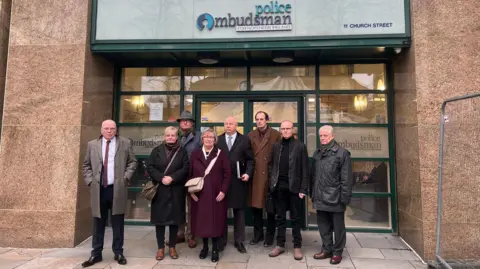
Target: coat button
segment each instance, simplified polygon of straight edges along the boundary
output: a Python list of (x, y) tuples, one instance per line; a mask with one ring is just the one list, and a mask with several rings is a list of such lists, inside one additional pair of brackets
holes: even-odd
[(266, 172), (262, 172), (263, 176), (265, 173)]

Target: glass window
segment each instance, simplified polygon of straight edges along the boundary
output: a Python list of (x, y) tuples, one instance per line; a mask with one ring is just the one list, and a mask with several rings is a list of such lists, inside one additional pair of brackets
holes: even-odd
[(193, 112), (193, 96), (191, 95), (185, 95), (184, 98), (184, 110), (188, 111)]
[(122, 95), (120, 102), (120, 122), (125, 123), (163, 122), (170, 122), (175, 123), (177, 118), (180, 116), (180, 95)]
[(244, 119), (244, 102), (211, 102), (205, 101), (201, 103), (201, 123), (214, 122), (219, 122), (223, 123), (227, 117), (232, 116), (240, 123), (243, 123)]
[(307, 122), (315, 123), (316, 121), (316, 104), (315, 99), (316, 101), (316, 95), (312, 94), (313, 95), (307, 95), (306, 98), (306, 103), (305, 108), (306, 106), (306, 110), (307, 116), (306, 114)]
[(148, 182), (148, 178), (146, 174), (145, 165), (146, 160), (147, 162), (148, 157), (144, 157), (146, 158), (137, 158), (138, 164), (138, 165), (131, 180), (129, 188), (130, 187), (144, 187), (147, 182)]
[(280, 66), (278, 67), (251, 67), (251, 78), (252, 90), (257, 91), (270, 91), (293, 90), (315, 90), (315, 66), (297, 67), (286, 67)]
[(350, 64), (348, 65), (328, 65), (320, 66), (320, 90), (378, 90), (382, 91), (386, 89), (385, 74), (385, 64)]
[[(166, 127), (158, 127), (136, 126), (132, 127), (128, 126), (121, 126), (119, 129), (119, 134), (122, 136), (132, 140), (134, 153), (137, 155), (144, 155), (149, 156), (153, 148), (161, 144), (164, 140), (164, 131)], [(178, 127), (178, 123), (172, 123), (172, 126)]]
[(285, 120), (289, 120), (295, 124), (298, 123), (298, 102), (293, 101), (293, 102), (288, 101), (282, 102), (278, 102), (267, 101), (263, 102), (253, 102), (253, 114), (252, 119), (255, 124), (255, 114), (260, 111), (265, 111), (269, 116), (269, 123), (280, 123)]
[[(347, 228), (391, 228), (390, 217), (390, 197), (352, 197), (350, 205), (347, 208), (345, 214), (345, 223)], [(308, 224), (317, 226), (316, 211), (312, 206), (312, 201), (308, 199)]]
[(389, 158), (388, 129), (385, 127), (334, 127), (334, 132), (335, 140), (342, 146), (351, 152), (351, 156), (355, 158)]
[(242, 67), (243, 68), (185, 68), (185, 90), (190, 91), (247, 91), (247, 69)]
[(180, 68), (123, 68), (122, 71), (122, 80), (121, 87), (122, 91), (180, 91)]
[(125, 219), (128, 220), (145, 221), (150, 220), (151, 205), (149, 201), (142, 197), (140, 192), (130, 191), (128, 193), (128, 199), (125, 216)]
[(387, 103), (385, 94), (337, 94), (323, 95), (320, 95), (320, 122), (337, 123), (368, 123), (383, 124), (387, 123)]
[[(210, 128), (214, 129), (215, 133), (216, 131), (217, 136), (221, 135), (225, 132), (224, 127), (223, 125), (219, 125), (215, 126), (203, 126), (200, 128), (201, 132), (202, 132)], [(242, 126), (237, 126), (237, 130), (240, 134), (247, 135), (244, 132), (244, 127)]]
[(356, 192), (390, 192), (389, 183), (389, 166), (388, 162), (384, 162), (362, 161), (353, 161), (353, 175), (355, 183), (353, 191)]
[(317, 134), (316, 127), (307, 127), (307, 135), (306, 139), (307, 143), (306, 144), (308, 152), (308, 156), (312, 158), (313, 154), (317, 148)]

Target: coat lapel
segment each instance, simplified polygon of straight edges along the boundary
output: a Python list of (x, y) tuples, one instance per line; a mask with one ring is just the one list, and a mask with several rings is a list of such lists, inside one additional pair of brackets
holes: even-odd
[(263, 150), (263, 148), (268, 144), (270, 137), (271, 133), (271, 129), (269, 126), (268, 129), (263, 139), (263, 140), (260, 141), (260, 137), (259, 132), (260, 131), (256, 130), (257, 140), (259, 144), (255, 151), (255, 155), (256, 155)]
[[(241, 134), (237, 132), (237, 135), (231, 149), (230, 148), (230, 152), (233, 152), (236, 146), (238, 146), (241, 141), (243, 138)], [(228, 149), (228, 146), (227, 147)]]
[(121, 141), (117, 136), (115, 139), (115, 144), (116, 144), (114, 157), (116, 157), (118, 151), (120, 146)]
[(96, 145), (96, 150), (97, 150), (100, 161), (100, 163), (103, 163), (102, 148), (102, 137), (98, 139)]

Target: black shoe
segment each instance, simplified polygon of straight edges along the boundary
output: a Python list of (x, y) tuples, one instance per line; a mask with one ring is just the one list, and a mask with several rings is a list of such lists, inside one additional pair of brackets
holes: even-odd
[(114, 258), (114, 260), (118, 262), (118, 264), (122, 265), (126, 265), (127, 263), (127, 261), (123, 254), (116, 254)]
[(258, 238), (254, 238), (250, 241), (250, 245), (256, 245), (265, 239), (264, 238), (262, 235), (262, 237), (257, 239)]
[(212, 255), (211, 260), (213, 262), (218, 262), (219, 260), (219, 252), (217, 251), (212, 251)]
[(273, 240), (268, 240), (268, 239), (264, 241), (264, 247), (269, 247), (273, 246)]
[(201, 259), (205, 259), (208, 255), (208, 248), (202, 248), (201, 252), (200, 250), (199, 258)]
[(243, 253), (247, 253), (247, 251), (243, 243), (235, 243), (235, 248), (237, 248), (238, 252)]
[(83, 268), (92, 266), (93, 265), (102, 261), (102, 257), (100, 256), (95, 256), (97, 257), (91, 256), (88, 260), (82, 263), (82, 266)]

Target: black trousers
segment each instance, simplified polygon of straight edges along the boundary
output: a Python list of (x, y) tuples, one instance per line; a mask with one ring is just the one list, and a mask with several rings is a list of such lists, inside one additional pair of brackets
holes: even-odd
[(273, 242), (275, 234), (275, 214), (268, 214), (267, 212), (267, 218), (266, 237), (264, 237), (263, 226), (263, 209), (261, 208), (251, 208), (252, 213), (253, 217), (254, 235), (254, 239), (259, 241), (264, 239), (269, 242)]
[[(234, 217), (234, 242), (237, 243), (243, 243), (245, 239), (245, 210), (243, 209), (233, 209)], [(228, 225), (226, 222), (225, 226), (225, 230), (223, 235), (219, 243), (221, 245), (226, 245), (228, 241)]]
[[(157, 241), (158, 249), (165, 248), (165, 231), (166, 226), (162, 225), (156, 225), (155, 227), (156, 233), (156, 237)], [(170, 248), (174, 248), (176, 246), (177, 236), (179, 226), (175, 225), (169, 225), (169, 238), (168, 243)]]
[(292, 230), (293, 242), (294, 248), (301, 248), (302, 244), (301, 227), (301, 222), (300, 215), (302, 204), (302, 199), (300, 199), (299, 194), (290, 192), (289, 190), (277, 189), (274, 193), (274, 199), (276, 214), (276, 225), (278, 230), (277, 237), (277, 246), (281, 247), (285, 247), (286, 235), (286, 215), (287, 211), (290, 211), (290, 219), (292, 223)]
[[(219, 237), (215, 237), (211, 238), (212, 240), (212, 250), (214, 251), (218, 251), (218, 245)], [(203, 238), (203, 249), (208, 249), (208, 239), (210, 238)]]
[[(106, 188), (100, 185), (100, 206), (101, 218), (93, 218), (93, 225), (92, 252), (92, 256), (102, 256), (102, 254), (104, 243), (105, 228), (107, 223), (108, 217), (108, 210), (112, 209), (113, 201), (113, 195), (114, 189), (113, 185), (110, 185)], [(112, 215), (111, 221), (112, 221), (113, 236), (112, 249), (114, 254), (123, 254), (124, 234), (124, 214), (120, 215)]]
[[(322, 251), (328, 253), (341, 256), (346, 245), (346, 233), (344, 212), (331, 212), (321, 211), (317, 210), (317, 222), (320, 234), (322, 241)], [(333, 232), (335, 236), (335, 240), (333, 240)]]

